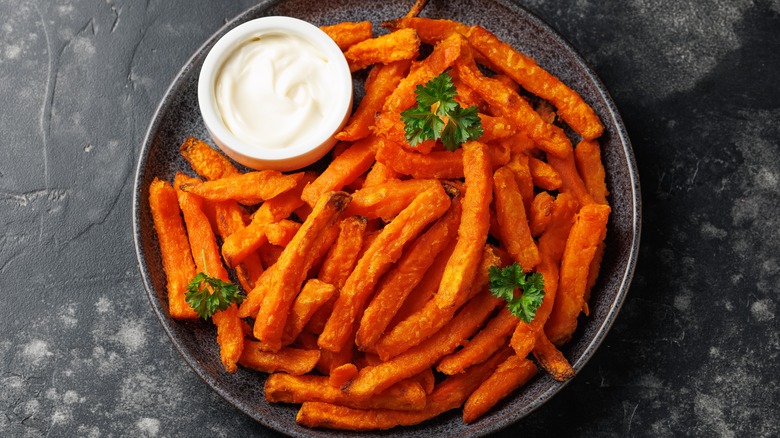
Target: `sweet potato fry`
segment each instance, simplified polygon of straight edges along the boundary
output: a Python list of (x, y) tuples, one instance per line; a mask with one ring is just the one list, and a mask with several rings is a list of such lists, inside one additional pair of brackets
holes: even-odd
[(533, 157), (529, 157), (529, 166), (533, 180), (535, 186), (539, 187), (545, 190), (554, 191), (560, 188), (562, 183), (560, 174), (551, 166), (543, 161)]
[(356, 365), (351, 363), (347, 363), (331, 370), (328, 379), (329, 386), (339, 389), (345, 384), (355, 378), (358, 373), (358, 369)]
[(169, 312), (174, 319), (197, 319), (197, 314), (184, 299), (187, 285), (196, 274), (195, 268), (185, 228), (182, 219), (175, 190), (169, 183), (155, 178), (149, 188), (149, 203), (155, 229), (157, 234), (164, 271), (166, 275)]
[[(202, 199), (179, 189), (184, 184), (195, 181), (180, 173), (175, 176), (174, 184), (177, 188), (176, 194), (184, 217), (191, 248), (193, 252), (195, 264), (198, 270), (223, 281), (230, 282), (230, 278), (222, 263), (215, 235), (202, 209)], [(220, 347), (220, 357), (225, 370), (230, 373), (237, 371), (237, 363), (242, 352), (244, 344), (244, 336), (236, 305), (232, 304), (226, 310), (218, 311), (211, 318), (217, 328), (217, 341)]]
[(398, 426), (405, 426), (414, 425), (461, 406), (471, 393), (483, 382), (488, 378), (498, 365), (510, 355), (509, 349), (504, 349), (489, 360), (482, 364), (471, 368), (464, 373), (446, 379), (434, 388), (433, 392), (427, 398), (425, 408), (418, 411), (404, 411), (380, 409), (356, 409), (330, 404), (314, 402), (307, 402), (302, 405), (295, 420), (300, 424), (309, 427), (323, 427), (335, 429), (359, 431), (388, 429)]
[(297, 180), (293, 175), (285, 175), (275, 170), (265, 170), (224, 177), (218, 180), (196, 183), (183, 184), (181, 190), (189, 192), (212, 201), (223, 201), (231, 199), (247, 205), (253, 205), (276, 196), (295, 187)]
[(370, 136), (370, 127), (374, 125), (375, 115), (381, 110), (386, 98), (391, 94), (408, 71), (411, 61), (407, 59), (383, 65), (377, 65), (373, 67), (366, 83), (366, 92), (357, 109), (352, 115), (343, 129), (335, 136), (340, 141), (354, 141)]
[(452, 307), (445, 309), (440, 308), (435, 301), (435, 296), (424, 305), (421, 309), (400, 322), (382, 337), (376, 345), (375, 350), (383, 361), (392, 358), (419, 344), (439, 331), (451, 320), (456, 310), (473, 297), (484, 291), (488, 283), (488, 270), (491, 265), (501, 266), (501, 259), (494, 247), (488, 245), (484, 247), (483, 253), (473, 282), (470, 286), (467, 294), (461, 295)]
[(368, 399), (360, 399), (342, 392), (340, 388), (331, 386), (328, 377), (311, 375), (295, 376), (280, 373), (271, 375), (266, 381), (264, 391), (267, 401), (274, 403), (289, 403), (320, 402), (333, 404), (358, 409), (389, 409), (401, 411), (417, 411), (425, 408), (426, 394), (419, 382), (407, 381), (400, 382), (382, 393)]
[(332, 297), (336, 294), (336, 290), (335, 286), (316, 279), (311, 279), (306, 282), (294, 302), (287, 320), (284, 336), (282, 341), (284, 345), (288, 345), (294, 341), (315, 312)]
[(584, 183), (586, 188), (596, 203), (603, 204), (607, 204), (606, 198), (609, 194), (605, 181), (605, 170), (602, 161), (600, 148), (597, 141), (582, 141), (576, 145), (574, 157), (577, 169)]
[(586, 139), (592, 139), (600, 136), (603, 131), (603, 126), (593, 110), (582, 98), (579, 94), (564, 84), (557, 78), (537, 65), (535, 61), (515, 50), (508, 44), (501, 41), (492, 33), (478, 25), (472, 28), (468, 36), (469, 43), (483, 55), (502, 73), (512, 78), (527, 90), (551, 102), (557, 108), (560, 115), (574, 130)]
[(495, 198), (496, 214), (499, 225), (503, 244), (514, 260), (520, 264), (525, 272), (530, 272), (540, 261), (538, 249), (533, 239), (527, 220), (522, 196), (519, 191), (512, 171), (507, 167), (501, 167), (493, 174)]
[(379, 218), (386, 222), (390, 222), (396, 215), (405, 208), (421, 193), (435, 186), (441, 184), (435, 179), (412, 179), (408, 180), (395, 180), (361, 189), (353, 193), (350, 205), (344, 213), (345, 216), (360, 215), (369, 220)]
[(448, 212), (443, 216), (415, 241), (387, 274), (383, 278), (379, 284), (374, 297), (363, 314), (356, 337), (356, 343), (359, 349), (366, 350), (373, 348), (408, 295), (421, 280), (437, 256), (448, 244), (456, 234), (461, 215), (461, 203), (458, 195), (451, 202)]
[(543, 331), (538, 331), (535, 344), (533, 351), (534, 356), (542, 367), (557, 381), (566, 381), (574, 376), (574, 370), (562, 353), (552, 344)]
[(510, 313), (507, 307), (503, 307), (495, 317), (491, 319), (485, 327), (481, 330), (460, 350), (442, 359), (437, 366), (438, 371), (448, 375), (454, 375), (462, 372), (469, 367), (483, 362), (488, 359), (497, 351), (506, 345), (508, 339), (518, 324), (519, 319)]
[(180, 147), (180, 153), (191, 166), (196, 173), (208, 181), (218, 180), (226, 176), (234, 176), (240, 173), (228, 158), (202, 141), (193, 137), (187, 137)]
[(470, 395), (463, 408), (463, 421), (468, 424), (480, 417), (497, 403), (530, 380), (537, 373), (537, 368), (531, 360), (512, 355), (499, 365), (490, 377), (486, 380)]
[(461, 149), (454, 152), (444, 151), (436, 151), (424, 154), (404, 149), (400, 144), (389, 140), (383, 140), (376, 156), (377, 161), (385, 165), (398, 173), (411, 176), (416, 179), (428, 179), (432, 178), (451, 179), (463, 177), (463, 159)]
[(583, 206), (594, 202), (593, 198), (587, 190), (583, 181), (578, 173), (574, 159), (573, 153), (563, 158), (548, 155), (547, 159), (549, 165), (553, 167), (560, 175), (562, 183), (559, 191), (564, 192), (571, 192), (577, 199), (581, 206)]
[(543, 120), (526, 101), (510, 88), (497, 80), (483, 76), (473, 67), (464, 63), (456, 63), (455, 67), (460, 77), (466, 84), (477, 92), (487, 102), (494, 107), (515, 127), (526, 132), (537, 144), (539, 148), (552, 155), (564, 157), (572, 153), (572, 146), (562, 129)]
[(420, 14), (420, 13), (426, 4), (428, 0), (416, 0), (414, 4), (410, 10), (409, 10), (405, 16), (406, 17), (415, 17)]
[(381, 162), (375, 162), (370, 171), (368, 172), (362, 188), (366, 188), (398, 179), (399, 174)]
[(513, 125), (505, 118), (500, 116), (496, 117), (486, 115), (480, 113), (479, 116), (483, 130), (483, 135), (478, 140), (485, 143), (506, 139), (516, 134), (517, 128)]
[(321, 26), (320, 29), (330, 36), (343, 52), (355, 44), (372, 38), (372, 23), (369, 21), (363, 21), (361, 22), (343, 22), (327, 26)]
[(543, 234), (551, 219), (553, 210), (554, 199), (548, 192), (542, 191), (537, 194), (534, 198), (531, 205), (529, 217), (529, 226), (532, 236), (537, 237)]
[(312, 262), (314, 251), (322, 239), (327, 237), (328, 232), (350, 201), (349, 195), (343, 192), (331, 192), (320, 198), (311, 214), (295, 236), (282, 253), (276, 264), (278, 268), (274, 270), (274, 276), (270, 282), (270, 287), (266, 293), (253, 329), (255, 338), (261, 341), (266, 349), (272, 351), (278, 351), (281, 347), (283, 334), (290, 307), (304, 280), (307, 272), (301, 268)]
[(606, 226), (610, 211), (609, 206), (598, 204), (590, 204), (581, 208), (577, 215), (566, 243), (560, 270), (559, 288), (550, 318), (545, 326), (545, 331), (550, 341), (557, 345), (561, 345), (570, 339), (577, 325), (577, 315), (582, 311), (584, 303), (583, 299), (588, 277), (588, 270), (599, 244), (604, 240), (606, 233)]
[(452, 20), (411, 17), (405, 17), (397, 19), (386, 21), (380, 25), (392, 31), (403, 29), (414, 29), (419, 36), (422, 42), (433, 45), (446, 38), (453, 33), (459, 33), (466, 36), (471, 28), (463, 24)]
[(279, 246), (287, 246), (291, 240), (297, 233), (301, 227), (301, 223), (286, 219), (281, 220), (281, 221), (269, 224), (264, 229), (268, 243)]
[(513, 171), (518, 188), (523, 198), (526, 214), (530, 216), (530, 209), (532, 201), (534, 197), (534, 188), (532, 176), (530, 172), (529, 157), (525, 154), (513, 152), (507, 166), (509, 168)]
[(474, 140), (463, 145), (463, 166), (467, 188), (463, 203), (463, 213), (458, 232), (458, 244), (446, 268), (439, 290), (435, 296), (436, 304), (442, 309), (453, 308), (458, 302), (462, 302), (462, 296), (466, 294), (475, 276), (481, 253), (488, 235), (489, 223), (489, 207), (492, 197), (493, 181), (490, 164), (487, 154), (487, 146)]
[(312, 182), (304, 188), (300, 198), (313, 207), (324, 193), (335, 190), (340, 190), (368, 170), (374, 161), (378, 143), (378, 137), (371, 136), (354, 143), (340, 155), (334, 159), (326, 169)]
[[(245, 213), (244, 209), (234, 201), (228, 200), (229, 201), (207, 202), (204, 203), (204, 209), (212, 205), (214, 212), (215, 228), (218, 234), (223, 240), (235, 232), (243, 228), (247, 225)], [(236, 275), (242, 287), (246, 290), (252, 290), (263, 270), (260, 258), (257, 253), (247, 253), (239, 265), (235, 267)]]
[(420, 40), (416, 32), (412, 29), (401, 29), (389, 34), (362, 41), (353, 45), (347, 50), (344, 53), (352, 72), (358, 71), (370, 65), (379, 63), (386, 64), (397, 61), (416, 59), (419, 54), (419, 50)]
[(284, 348), (276, 352), (263, 351), (261, 343), (254, 341), (246, 340), (244, 349), (238, 362), (241, 366), (266, 373), (273, 373), (282, 372), (298, 376), (305, 374), (313, 370), (320, 356), (320, 350), (310, 350), (294, 348)]
[(277, 222), (288, 217), (305, 203), (302, 199), (302, 193), (305, 187), (316, 179), (315, 172), (299, 172), (288, 176), (296, 177), (296, 186), (292, 189), (264, 202), (255, 212), (252, 216), (252, 223), (249, 225), (258, 226), (269, 223)]
[(391, 359), (376, 366), (362, 369), (357, 378), (345, 387), (344, 391), (357, 397), (367, 397), (380, 392), (400, 381), (415, 375), (430, 367), (442, 357), (452, 352), (478, 330), (489, 316), (503, 301), (485, 292), (477, 295), (470, 301), (440, 330), (422, 343)]
[(404, 245), (419, 234), (427, 225), (442, 215), (450, 205), (450, 199), (440, 184), (427, 190), (421, 194), (391, 222), (385, 227), (360, 259), (341, 290), (333, 311), (318, 341), (321, 348), (332, 351), (338, 351), (346, 344), (353, 325), (364, 309), (366, 303), (378, 280), (401, 255)]

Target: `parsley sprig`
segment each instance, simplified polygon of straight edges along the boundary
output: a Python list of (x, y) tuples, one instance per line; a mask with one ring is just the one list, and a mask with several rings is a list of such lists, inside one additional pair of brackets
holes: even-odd
[(483, 133), (476, 105), (466, 108), (461, 107), (454, 99), (457, 93), (451, 77), (448, 73), (444, 72), (423, 85), (417, 85), (415, 92), (418, 105), (401, 113), (401, 117), (404, 123), (406, 139), (412, 147), (424, 141), (441, 139), (443, 144), (448, 150), (453, 151), (469, 140), (478, 139)]
[(199, 272), (187, 286), (187, 291), (185, 294), (185, 300), (195, 311), (201, 318), (207, 319), (218, 311), (226, 310), (233, 303), (240, 304), (245, 298), (237, 285), (230, 282), (225, 282), (217, 278), (211, 277), (205, 273)]
[[(489, 290), (496, 297), (505, 299), (508, 303), (507, 305), (511, 313), (528, 324), (534, 319), (537, 309), (541, 305), (545, 293), (543, 276), (539, 273), (525, 274), (519, 264), (515, 262), (511, 265), (504, 268), (493, 266), (489, 267)], [(514, 293), (516, 288), (522, 289), (522, 294), (517, 297)]]

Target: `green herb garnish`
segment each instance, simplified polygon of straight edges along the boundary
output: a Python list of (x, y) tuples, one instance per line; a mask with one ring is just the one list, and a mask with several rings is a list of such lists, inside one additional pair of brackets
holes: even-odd
[(461, 107), (454, 99), (457, 93), (451, 77), (448, 73), (444, 72), (424, 85), (417, 85), (415, 92), (418, 105), (401, 113), (401, 117), (404, 123), (406, 140), (413, 147), (424, 141), (441, 139), (444, 145), (448, 150), (453, 151), (469, 140), (478, 139), (483, 133), (476, 105), (466, 108)]
[(197, 274), (187, 286), (187, 291), (185, 294), (185, 300), (195, 311), (201, 318), (207, 319), (217, 312), (225, 310), (233, 303), (239, 304), (243, 301), (245, 297), (240, 291), (238, 286), (230, 282), (225, 282), (219, 279), (211, 277), (202, 272)]
[[(515, 262), (511, 265), (504, 268), (493, 266), (489, 267), (489, 290), (496, 297), (505, 299), (508, 303), (507, 305), (511, 313), (528, 324), (534, 319), (537, 309), (541, 305), (545, 293), (543, 276), (539, 273), (525, 274), (519, 264)], [(522, 289), (522, 294), (516, 297), (514, 292), (516, 288)]]

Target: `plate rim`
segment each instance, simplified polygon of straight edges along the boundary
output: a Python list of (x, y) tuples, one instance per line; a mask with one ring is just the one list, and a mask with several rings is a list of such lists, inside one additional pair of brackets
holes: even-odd
[[(153, 141), (164, 115), (171, 105), (173, 93), (177, 91), (189, 73), (212, 45), (226, 32), (254, 15), (261, 15), (266, 10), (287, 0), (261, 0), (238, 14), (209, 36), (187, 59), (166, 88), (153, 114), (142, 143), (133, 179), (132, 212), (131, 218), (137, 265), (147, 297), (166, 334), (179, 354), (200, 379), (229, 403), (257, 422), (280, 433), (303, 436), (289, 429), (273, 417), (258, 416), (255, 410), (209, 375), (193, 355), (189, 353), (168, 322), (169, 317), (164, 311), (152, 284), (141, 240), (141, 193), (145, 167)], [(624, 123), (611, 94), (591, 66), (573, 45), (549, 24), (515, 0), (492, 0), (492, 2), (512, 9), (535, 26), (540, 28), (566, 51), (582, 69), (588, 81), (592, 83), (604, 102), (610, 118), (616, 128), (616, 132), (627, 166), (627, 172), (630, 182), (630, 195), (631, 237), (625, 271), (620, 273), (617, 291), (606, 316), (582, 351), (581, 356), (572, 366), (577, 374), (590, 360), (611, 329), (626, 298), (634, 275), (639, 253), (642, 227), (642, 208), (641, 191), (637, 165), (631, 142)], [(547, 402), (574, 379), (563, 382), (557, 382), (541, 393), (531, 403), (512, 413), (512, 417), (506, 421), (500, 420), (477, 431), (473, 436), (484, 436), (498, 431), (521, 420)], [(343, 435), (345, 431), (318, 430), (312, 433), (334, 433)], [(397, 433), (403, 429), (395, 428), (390, 430)], [(371, 435), (361, 432), (360, 436)]]

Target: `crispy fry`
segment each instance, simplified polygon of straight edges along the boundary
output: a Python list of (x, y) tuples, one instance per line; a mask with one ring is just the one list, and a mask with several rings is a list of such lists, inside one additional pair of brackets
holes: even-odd
[(437, 370), (448, 375), (454, 375), (462, 372), (469, 367), (483, 362), (489, 358), (497, 351), (506, 345), (507, 340), (517, 326), (519, 319), (512, 314), (507, 307), (503, 307), (495, 317), (481, 330), (460, 350), (442, 359), (437, 366)]
[(483, 76), (473, 67), (469, 66), (465, 63), (456, 63), (455, 67), (460, 77), (468, 86), (472, 88), (486, 101), (500, 112), (512, 125), (521, 130), (525, 130), (529, 137), (536, 141), (538, 146), (549, 154), (564, 158), (572, 153), (572, 146), (562, 129), (543, 120), (526, 101), (510, 88), (497, 80)]
[(289, 175), (296, 178), (296, 185), (293, 189), (268, 200), (262, 204), (252, 216), (252, 226), (258, 226), (279, 221), (288, 217), (305, 203), (302, 199), (302, 192), (307, 185), (314, 181), (316, 175), (312, 172), (300, 172)]
[(400, 258), (404, 245), (419, 234), (425, 226), (444, 214), (450, 204), (450, 199), (439, 184), (422, 193), (390, 223), (384, 228), (359, 261), (343, 287), (335, 304), (334, 309), (318, 341), (321, 348), (337, 352), (348, 342), (351, 327), (355, 324), (380, 276), (389, 269), (390, 265)]
[(464, 373), (446, 379), (434, 388), (433, 392), (427, 397), (425, 408), (419, 411), (375, 410), (354, 409), (331, 404), (312, 402), (304, 403), (298, 413), (296, 420), (299, 424), (310, 427), (324, 427), (335, 429), (361, 431), (394, 428), (392, 427), (414, 425), (461, 406), (471, 393), (483, 382), (488, 378), (498, 365), (508, 357), (510, 353), (508, 349), (504, 349), (489, 360), (482, 364), (471, 368)]
[(353, 193), (350, 205), (344, 213), (345, 216), (360, 215), (369, 220), (380, 218), (387, 223), (405, 208), (422, 192), (440, 184), (436, 179), (411, 179), (409, 180), (395, 180), (361, 189)]
[(378, 142), (378, 137), (371, 136), (354, 143), (340, 155), (333, 160), (324, 172), (304, 188), (300, 198), (313, 207), (324, 193), (335, 190), (340, 190), (369, 169), (374, 161)]
[(212, 201), (223, 201), (231, 199), (247, 205), (253, 205), (272, 198), (293, 188), (297, 182), (297, 178), (291, 175), (285, 175), (275, 170), (265, 170), (230, 176), (226, 176), (218, 180), (204, 182), (200, 183), (192, 182), (182, 185), (181, 190), (191, 193)]
[(294, 348), (284, 348), (276, 352), (263, 351), (261, 343), (256, 341), (246, 340), (244, 349), (238, 362), (241, 366), (266, 373), (271, 373), (282, 372), (297, 376), (305, 374), (313, 370), (320, 356), (320, 350), (310, 350)]
[(485, 143), (506, 139), (516, 134), (517, 128), (513, 125), (505, 118), (500, 116), (494, 117), (479, 113), (479, 116), (483, 130), (483, 135), (478, 140)]
[(452, 20), (411, 17), (407, 17), (386, 21), (380, 25), (393, 31), (406, 28), (415, 30), (419, 36), (422, 42), (433, 45), (446, 38), (453, 33), (459, 33), (466, 36), (471, 28), (463, 24)]
[(530, 272), (540, 261), (538, 249), (533, 239), (527, 220), (522, 196), (519, 191), (512, 171), (507, 167), (502, 167), (493, 174), (495, 193), (496, 216), (499, 224), (502, 243), (514, 260), (520, 264), (525, 272)]
[(600, 136), (603, 131), (603, 126), (591, 107), (585, 102), (579, 94), (564, 84), (557, 78), (538, 66), (534, 60), (513, 49), (509, 44), (502, 42), (494, 35), (478, 25), (472, 28), (468, 36), (469, 41), (474, 48), (491, 61), (498, 71), (512, 78), (529, 91), (551, 102), (557, 108), (560, 115), (575, 131), (587, 139), (592, 139)]
[(337, 367), (330, 371), (328, 378), (328, 383), (331, 387), (340, 389), (342, 386), (356, 377), (358, 373), (358, 369), (356, 365), (351, 363), (347, 363)]
[(404, 60), (414, 60), (419, 54), (419, 50), (420, 40), (416, 32), (412, 29), (401, 29), (389, 34), (362, 41), (353, 45), (347, 50), (344, 53), (352, 72), (357, 71), (376, 63), (388, 64), (392, 62)]
[(529, 219), (529, 225), (532, 236), (537, 237), (543, 234), (551, 219), (553, 210), (554, 199), (548, 192), (542, 191), (535, 196), (531, 205)]
[(463, 144), (463, 166), (467, 188), (463, 203), (463, 213), (458, 232), (458, 243), (445, 271), (439, 290), (434, 298), (438, 307), (445, 309), (453, 308), (467, 292), (471, 283), (475, 276), (481, 253), (488, 235), (489, 223), (489, 207), (492, 197), (493, 182), (489, 160), (487, 156), (487, 145), (474, 141)]
[(521, 153), (512, 153), (510, 160), (506, 165), (513, 171), (518, 188), (523, 198), (526, 214), (530, 216), (530, 209), (532, 201), (534, 198), (534, 188), (532, 176), (530, 172), (529, 157)]
[(234, 176), (240, 173), (230, 160), (219, 152), (211, 148), (210, 146), (198, 139), (193, 137), (187, 137), (180, 147), (180, 153), (192, 167), (198, 175), (209, 181), (217, 180), (227, 176)]
[(363, 21), (361, 22), (343, 22), (328, 26), (321, 26), (320, 29), (330, 36), (343, 52), (355, 44), (372, 38), (372, 23), (369, 21)]
[(336, 291), (335, 286), (316, 279), (311, 279), (306, 282), (294, 302), (287, 320), (283, 340), (283, 345), (288, 345), (294, 341), (298, 336), (315, 312), (331, 298), (335, 295)]
[(557, 381), (566, 381), (574, 376), (574, 371), (572, 367), (560, 351), (552, 344), (543, 331), (538, 331), (535, 344), (533, 351), (534, 356), (543, 368)]
[(343, 192), (330, 192), (319, 199), (312, 213), (283, 252), (275, 265), (274, 276), (264, 297), (261, 308), (261, 312), (255, 322), (253, 331), (255, 338), (261, 341), (266, 349), (270, 351), (278, 351), (281, 347), (283, 334), (290, 307), (304, 280), (307, 273), (302, 267), (312, 262), (314, 252), (322, 239), (327, 237), (331, 228), (350, 201), (349, 195)]
[(531, 360), (512, 355), (499, 365), (490, 377), (486, 380), (470, 395), (463, 408), (463, 421), (468, 424), (474, 421), (485, 413), (501, 400), (526, 383), (536, 374), (537, 368)]
[(594, 202), (592, 197), (586, 188), (584, 183), (577, 171), (573, 153), (564, 158), (548, 155), (547, 159), (549, 164), (559, 173), (562, 181), (561, 187), (559, 191), (564, 192), (571, 192), (577, 199), (581, 206), (593, 203)]
[(340, 141), (354, 141), (370, 136), (370, 127), (374, 125), (375, 114), (381, 110), (386, 98), (391, 94), (408, 71), (411, 61), (406, 59), (383, 65), (377, 65), (373, 67), (366, 83), (366, 92), (357, 109), (352, 115), (343, 129), (335, 136)]
[[(228, 200), (229, 201), (209, 202), (204, 203), (204, 207), (213, 206), (217, 233), (223, 240), (236, 231), (242, 229), (247, 225), (245, 213), (244, 209), (234, 201)], [(240, 265), (235, 267), (237, 277), (244, 290), (252, 290), (256, 281), (258, 280), (263, 271), (261, 261), (257, 253), (248, 253), (243, 259)]]
[(488, 245), (484, 247), (483, 253), (473, 281), (469, 286), (468, 293), (461, 295), (451, 308), (444, 309), (440, 308), (435, 301), (435, 296), (430, 300), (418, 311), (399, 323), (377, 343), (375, 349), (381, 359), (386, 360), (398, 355), (421, 343), (444, 327), (452, 318), (456, 310), (473, 297), (484, 291), (488, 283), (488, 270), (491, 265), (501, 265), (501, 259), (494, 247)]
[(359, 349), (364, 350), (371, 349), (377, 342), (408, 295), (421, 280), (437, 256), (455, 236), (461, 218), (461, 204), (460, 199), (457, 195), (451, 202), (448, 212), (442, 217), (414, 242), (388, 273), (382, 279), (377, 288), (377, 292), (362, 316), (356, 338), (356, 343)]
[(269, 224), (264, 229), (268, 243), (278, 246), (286, 246), (300, 229), (301, 225), (300, 223), (285, 219), (278, 222)]
[(606, 198), (609, 194), (605, 181), (605, 170), (602, 161), (600, 148), (597, 141), (582, 141), (576, 145), (574, 157), (577, 169), (589, 193), (595, 202), (601, 204), (607, 204)]
[(155, 229), (157, 233), (163, 267), (167, 282), (168, 303), (170, 315), (176, 319), (197, 319), (197, 314), (185, 300), (186, 286), (196, 274), (195, 267), (187, 236), (181, 216), (175, 189), (169, 183), (155, 178), (149, 188), (149, 203)]
[(425, 6), (427, 2), (427, 0), (416, 0), (415, 3), (411, 9), (407, 12), (406, 17), (416, 17), (422, 10)]
[[(197, 270), (224, 281), (230, 282), (228, 274), (221, 261), (215, 235), (202, 209), (202, 199), (181, 190), (180, 186), (193, 180), (178, 172), (175, 178), (174, 183), (177, 188), (177, 197), (183, 214), (194, 259)], [(220, 357), (225, 370), (230, 373), (237, 371), (237, 363), (244, 347), (244, 338), (240, 320), (237, 314), (237, 307), (234, 303), (224, 311), (217, 311), (211, 318), (217, 328), (217, 341), (220, 347)]]
[(399, 174), (381, 162), (375, 162), (370, 171), (368, 172), (362, 188), (367, 188), (394, 180), (398, 179)]
[(382, 393), (367, 399), (360, 399), (342, 392), (339, 388), (331, 386), (327, 376), (316, 376), (312, 375), (294, 376), (286, 374), (273, 374), (266, 380), (264, 391), (266, 398), (269, 402), (294, 403), (298, 404), (306, 402), (321, 402), (350, 407), (356, 409), (391, 409), (401, 411), (417, 411), (425, 408), (426, 398), (425, 391), (418, 382), (408, 381), (400, 382)]
[(485, 292), (477, 295), (470, 301), (440, 330), (422, 343), (391, 359), (376, 366), (361, 370), (358, 377), (349, 384), (344, 391), (358, 397), (366, 397), (380, 392), (400, 381), (415, 375), (430, 367), (442, 357), (452, 352), (478, 330), (494, 309), (500, 305), (503, 301)]
[(578, 213), (566, 243), (566, 247), (561, 264), (559, 288), (550, 318), (545, 326), (545, 331), (550, 341), (557, 345), (561, 345), (570, 339), (577, 325), (577, 315), (582, 311), (584, 303), (584, 294), (588, 278), (588, 269), (594, 257), (597, 248), (604, 239), (606, 234), (606, 226), (610, 211), (609, 206), (598, 204), (592, 204), (582, 207)]
[(432, 178), (451, 179), (463, 177), (463, 164), (462, 151), (458, 149), (454, 152), (444, 151), (437, 151), (424, 154), (404, 149), (401, 145), (389, 140), (384, 140), (377, 153), (376, 159), (397, 173), (409, 175), (416, 179), (428, 179)]
[(551, 166), (543, 161), (533, 157), (529, 157), (529, 166), (534, 184), (542, 189), (551, 191), (560, 189), (562, 183), (560, 174)]

